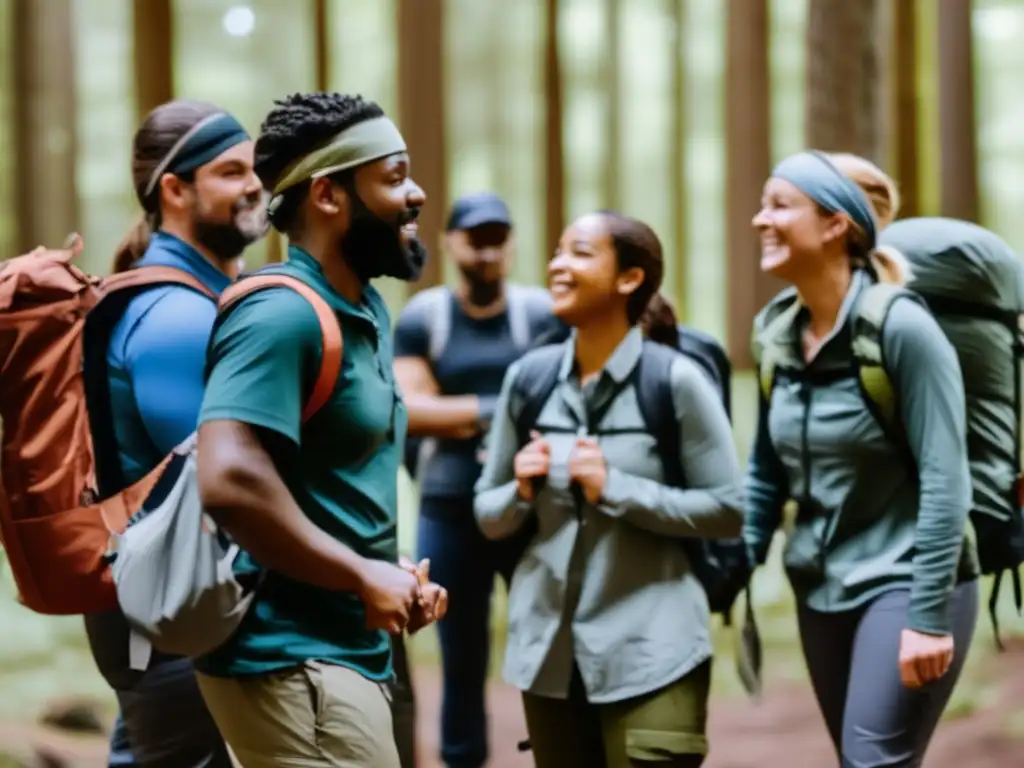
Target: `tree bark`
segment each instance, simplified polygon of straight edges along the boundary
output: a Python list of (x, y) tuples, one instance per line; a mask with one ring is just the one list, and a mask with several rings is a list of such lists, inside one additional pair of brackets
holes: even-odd
[(877, 0), (810, 0), (807, 39), (806, 133), (809, 146), (819, 150), (852, 152), (880, 164), (885, 164), (882, 79), (884, 57), (879, 40), (881, 3)]
[(415, 179), (428, 195), (428, 201), (419, 218), (419, 237), (431, 254), (420, 280), (410, 287), (414, 291), (443, 282), (442, 244), (443, 222), (448, 196), (448, 175), (445, 130), (446, 112), (444, 54), (444, 17), (445, 3), (441, 0), (399, 0), (397, 4), (398, 26), (398, 65), (399, 121), (407, 143)]
[(771, 169), (770, 95), (768, 36), (769, 32), (768, 0), (729, 0), (727, 9), (726, 70), (726, 243), (728, 318), (728, 348), (736, 369), (749, 369), (752, 365), (750, 342), (753, 317), (782, 286), (780, 282), (760, 271), (760, 243), (750, 221), (760, 205), (761, 189)]
[(938, 45), (940, 152), (941, 156), (941, 215), (977, 222), (980, 208), (976, 131), (971, 20), (971, 0), (938, 0)]
[(15, 213), (18, 253), (40, 246), (59, 247), (69, 233), (78, 229), (79, 213), (76, 180), (76, 154), (77, 146), (74, 20), (71, 0), (13, 0), (13, 25), (14, 145)]

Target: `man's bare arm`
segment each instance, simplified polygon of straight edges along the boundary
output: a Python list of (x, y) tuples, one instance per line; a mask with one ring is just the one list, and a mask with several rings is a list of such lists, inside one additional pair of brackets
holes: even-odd
[(198, 434), (198, 476), (201, 498), (206, 511), (248, 552), (263, 566), (292, 579), (330, 590), (362, 593), (365, 587), (367, 564), (365, 560), (311, 522), (298, 506), (280, 477), (273, 462), (252, 427), (238, 421), (216, 420), (201, 424)]
[(426, 361), (418, 357), (405, 356), (394, 359), (394, 370), (396, 378), (402, 391), (409, 418), (408, 433), (413, 436), (420, 436), (465, 439), (473, 436), (479, 432), (480, 400), (476, 395), (450, 396), (440, 395), (437, 383)]

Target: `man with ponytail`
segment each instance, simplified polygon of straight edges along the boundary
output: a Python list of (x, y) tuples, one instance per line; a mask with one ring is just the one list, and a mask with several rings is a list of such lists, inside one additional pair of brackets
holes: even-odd
[[(155, 108), (146, 118), (134, 137), (132, 167), (135, 193), (143, 215), (120, 245), (113, 261), (113, 272), (148, 266), (172, 267), (190, 274), (206, 288), (208, 296), (181, 285), (159, 284), (132, 295), (110, 337), (107, 356), (112, 434), (117, 447), (116, 456), (97, 456), (99, 492), (104, 499), (141, 478), (196, 429), (203, 394), (205, 355), (217, 310), (214, 298), (230, 284), (243, 249), (266, 232), (261, 183), (253, 170), (254, 143), (235, 117), (211, 104), (178, 99)], [(129, 669), (129, 633), (125, 617), (118, 613), (86, 615), (87, 634), (100, 671), (117, 694), (121, 710), (111, 742), (110, 765), (155, 768), (228, 768), (232, 761), (197, 688), (191, 660), (155, 653), (145, 673)]]

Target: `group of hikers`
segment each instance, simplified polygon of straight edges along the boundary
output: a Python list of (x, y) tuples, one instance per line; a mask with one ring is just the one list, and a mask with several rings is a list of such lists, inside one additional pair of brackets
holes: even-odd
[[(133, 642), (138, 624), (121, 604), (82, 613), (94, 659), (120, 704), (108, 764), (152, 768), (415, 766), (414, 700), (403, 636), (437, 622), (443, 674), (440, 758), (449, 768), (481, 768), (488, 760), (486, 689), (494, 576), (509, 587), (504, 677), (521, 691), (531, 758), (539, 768), (697, 767), (706, 761), (714, 613), (728, 617), (780, 529), (786, 531), (785, 568), (797, 600), (797, 628), (815, 694), (841, 766), (919, 766), (960, 674), (977, 622), (980, 574), (1012, 571), (1024, 556), (1019, 509), (1019, 330), (1024, 281), (1014, 253), (990, 231), (950, 219), (901, 219), (897, 184), (873, 163), (853, 155), (801, 151), (774, 167), (751, 223), (761, 237), (761, 270), (791, 284), (758, 314), (753, 334), (761, 403), (749, 465), (741, 468), (731, 431), (729, 362), (715, 340), (679, 323), (661, 291), (665, 256), (655, 231), (638, 219), (608, 209), (578, 216), (552, 245), (545, 289), (507, 283), (516, 227), (501, 197), (482, 191), (453, 202), (443, 243), (458, 272), (457, 285), (416, 292), (393, 324), (373, 279), (418, 280), (429, 254), (417, 236), (417, 217), (427, 201), (399, 130), (377, 104), (357, 96), (315, 92), (277, 100), (254, 141), (233, 115), (211, 104), (179, 99), (153, 109), (134, 137), (131, 173), (143, 217), (113, 258), (115, 275), (155, 275), (125, 294), (103, 333), (85, 329), (86, 392), (98, 499), (123, 498), (192, 439), (204, 530), (225, 531), (232, 542), (231, 579), (253, 576), (236, 628), (207, 652), (189, 656), (152, 647), (140, 665)], [(9, 553), (18, 539), (19, 470), (33, 461), (18, 425), (5, 423), (3, 533)], [(416, 559), (400, 558), (397, 541), (397, 476), (404, 463), (420, 489)], [(286, 260), (246, 274), (239, 259), (272, 226), (289, 239)], [(17, 315), (18, 277), (39, 251), (0, 271), (0, 309)], [(158, 505), (134, 499), (127, 531)], [(10, 556), (18, 587), (27, 590), (29, 566)]]

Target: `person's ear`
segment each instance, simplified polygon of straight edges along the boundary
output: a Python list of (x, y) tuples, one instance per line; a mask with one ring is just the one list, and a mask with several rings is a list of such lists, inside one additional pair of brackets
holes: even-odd
[(645, 274), (643, 269), (639, 267), (633, 267), (621, 272), (617, 278), (616, 289), (619, 294), (627, 297), (633, 294), (643, 283), (645, 278)]
[(164, 173), (158, 183), (161, 205), (166, 210), (181, 210), (188, 207), (193, 190), (191, 185), (172, 173)]
[(849, 233), (851, 224), (850, 220), (846, 215), (840, 214), (833, 214), (828, 218), (823, 235), (824, 242), (829, 243), (837, 240), (841, 241), (845, 241)]
[(347, 195), (341, 187), (326, 177), (314, 179), (311, 185), (309, 198), (312, 205), (324, 214), (330, 216), (346, 213), (348, 209), (348, 202)]

